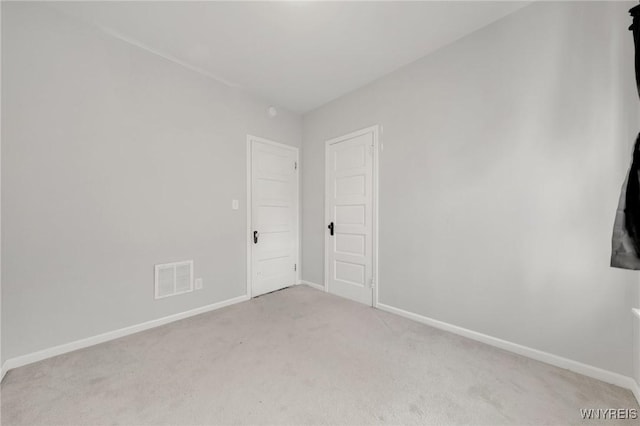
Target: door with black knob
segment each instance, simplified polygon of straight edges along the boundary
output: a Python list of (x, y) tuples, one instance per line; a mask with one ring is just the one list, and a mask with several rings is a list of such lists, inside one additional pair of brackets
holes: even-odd
[(298, 243), (298, 152), (296, 148), (252, 137), (249, 144), (251, 159), (251, 191), (250, 282), (250, 290), (252, 297), (277, 290), (297, 283)]
[(326, 190), (325, 202), (326, 212), (325, 263), (325, 282), (328, 292), (369, 305), (373, 304), (374, 274), (374, 214), (373, 210), (374, 194), (374, 158), (376, 147), (377, 128), (369, 128), (346, 136), (328, 141), (326, 145)]

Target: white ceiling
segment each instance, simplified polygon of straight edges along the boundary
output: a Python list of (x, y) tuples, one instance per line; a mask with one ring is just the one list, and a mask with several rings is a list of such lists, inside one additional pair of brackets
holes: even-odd
[(56, 3), (55, 7), (104, 29), (126, 40), (184, 64), (230, 85), (238, 86), (277, 105), (299, 113), (304, 113), (374, 80), (498, 19), (531, 3), (514, 1), (425, 2), (142, 2), (82, 2)]

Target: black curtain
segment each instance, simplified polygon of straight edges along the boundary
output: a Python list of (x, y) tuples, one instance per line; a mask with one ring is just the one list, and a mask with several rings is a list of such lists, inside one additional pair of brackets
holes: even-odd
[[(640, 163), (640, 134), (639, 134), (634, 147), (632, 163), (629, 174), (626, 194), (625, 225), (635, 249), (636, 254), (640, 256), (640, 185), (639, 181)], [(630, 29), (633, 33), (635, 49), (635, 70), (637, 89), (640, 96), (640, 52), (639, 48), (640, 40), (640, 4), (631, 9), (630, 13), (634, 19)]]
[[(611, 266), (621, 268), (639, 270), (640, 266), (640, 133), (635, 142), (630, 169), (621, 194), (613, 232)], [(635, 70), (637, 90), (640, 96), (640, 4), (629, 11), (634, 20), (629, 28), (633, 33), (635, 49)]]

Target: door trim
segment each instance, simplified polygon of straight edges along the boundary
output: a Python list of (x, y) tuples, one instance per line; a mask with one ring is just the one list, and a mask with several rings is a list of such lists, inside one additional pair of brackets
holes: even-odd
[(297, 202), (295, 230), (297, 230), (296, 248), (296, 263), (297, 267), (295, 284), (299, 284), (301, 279), (300, 249), (301, 245), (300, 208), (301, 208), (300, 179), (300, 171), (299, 148), (294, 146), (284, 144), (263, 138), (247, 134), (246, 141), (246, 188), (247, 192), (246, 213), (246, 246), (247, 250), (246, 255), (247, 260), (246, 267), (246, 294), (248, 298), (252, 298), (252, 197), (252, 146), (253, 142), (258, 142), (294, 151), (297, 164), (296, 182)]
[(329, 210), (328, 193), (329, 182), (326, 170), (328, 158), (329, 146), (339, 142), (369, 133), (373, 133), (373, 156), (372, 209), (373, 225), (372, 234), (373, 254), (372, 264), (373, 282), (374, 288), (372, 294), (372, 307), (378, 307), (379, 284), (380, 280), (379, 275), (378, 261), (379, 245), (378, 237), (379, 233), (379, 212), (378, 208), (379, 204), (379, 167), (380, 139), (383, 129), (381, 125), (374, 125), (325, 141), (325, 152), (324, 171), (325, 175), (324, 214), (324, 222), (323, 226), (324, 232), (324, 291), (329, 293), (329, 235), (326, 227), (330, 220), (331, 215)]

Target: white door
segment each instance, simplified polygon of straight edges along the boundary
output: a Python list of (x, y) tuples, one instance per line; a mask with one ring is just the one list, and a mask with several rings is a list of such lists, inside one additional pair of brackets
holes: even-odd
[(373, 206), (374, 198), (374, 157), (376, 150), (377, 128), (374, 127), (339, 138), (327, 142), (326, 149), (326, 250), (326, 280), (327, 290), (331, 293), (369, 305), (373, 304), (375, 231)]
[(251, 223), (249, 241), (251, 249), (251, 293), (253, 297), (297, 284), (298, 242), (298, 177), (297, 164), (298, 150), (294, 148), (254, 138), (250, 140), (251, 158)]

